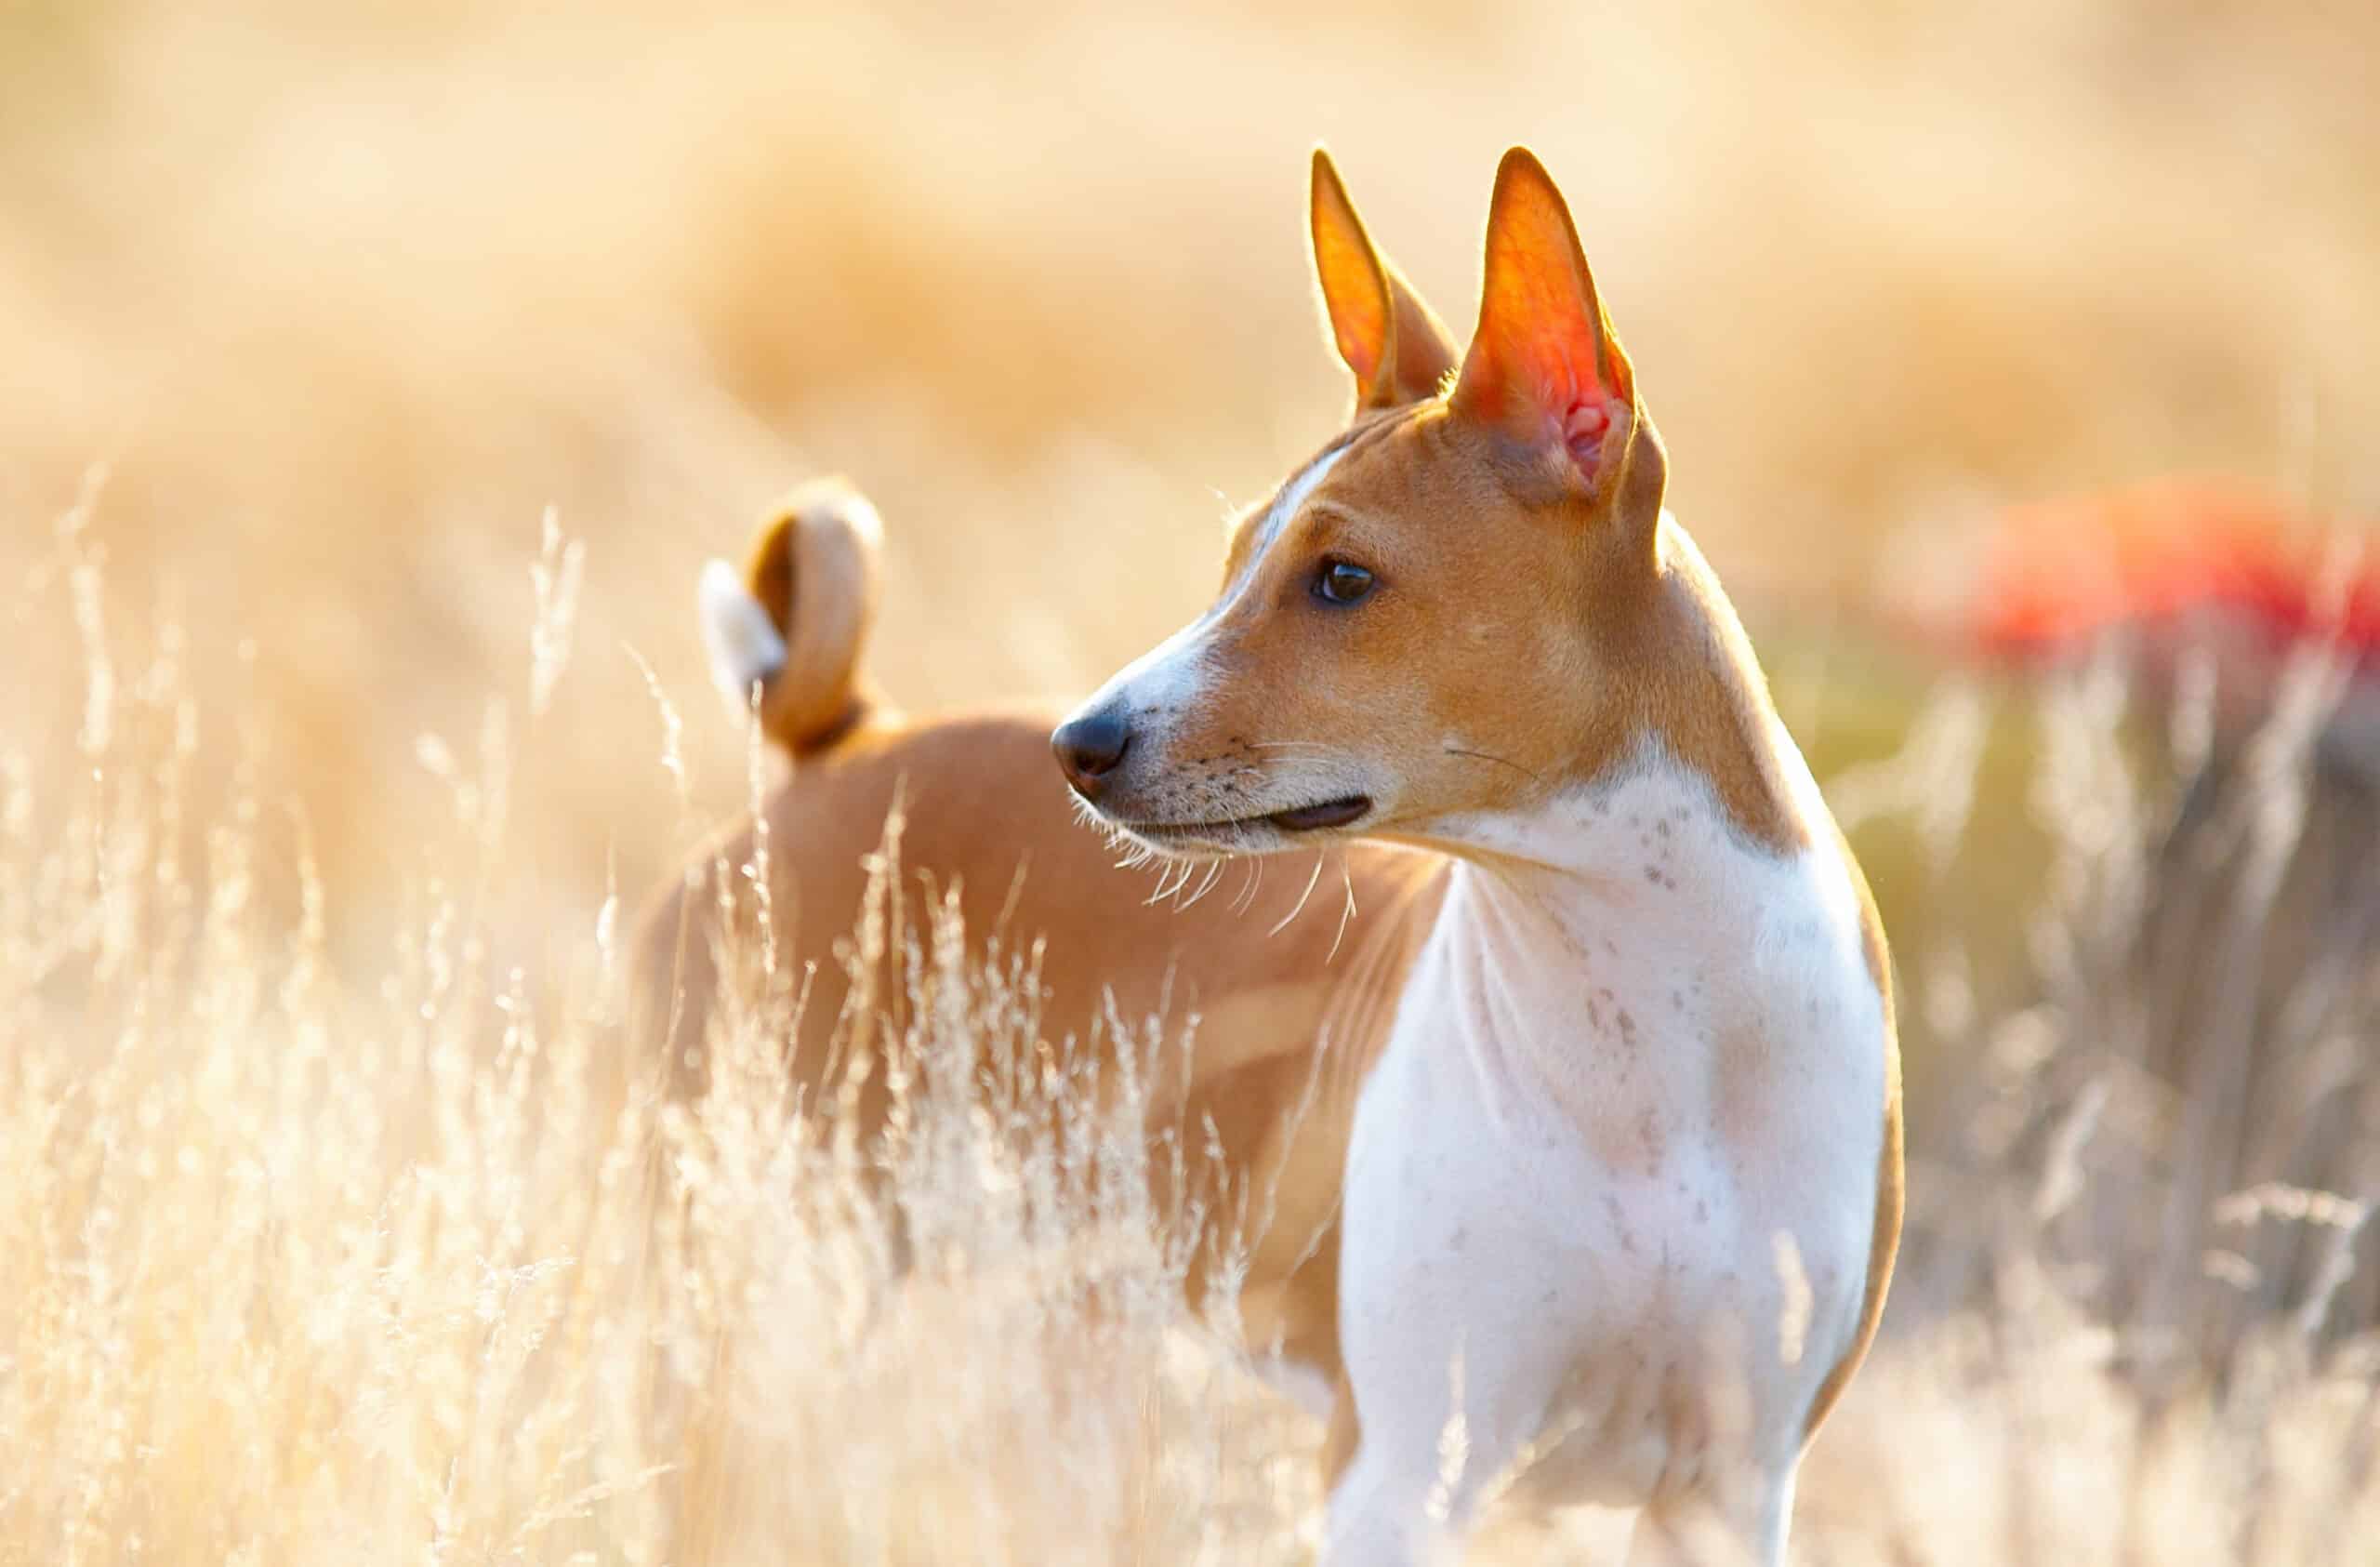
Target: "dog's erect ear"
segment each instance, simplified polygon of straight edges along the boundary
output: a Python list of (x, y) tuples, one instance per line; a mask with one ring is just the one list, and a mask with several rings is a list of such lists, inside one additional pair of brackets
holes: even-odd
[(1315, 264), (1331, 335), (1342, 358), (1355, 376), (1358, 410), (1393, 408), (1433, 395), (1456, 361), (1455, 348), (1444, 326), (1396, 270), (1374, 247), (1326, 150), (1317, 147), (1313, 154), (1310, 219)]
[[(1601, 492), (1640, 420), (1630, 364), (1603, 311), (1567, 207), (1542, 165), (1527, 149), (1514, 148), (1500, 164), (1488, 227), (1482, 303), (1478, 325), (1451, 400), (1455, 413), (1498, 429), (1523, 444), (1564, 450), (1589, 487)], [(1620, 442), (1605, 440), (1617, 429)]]

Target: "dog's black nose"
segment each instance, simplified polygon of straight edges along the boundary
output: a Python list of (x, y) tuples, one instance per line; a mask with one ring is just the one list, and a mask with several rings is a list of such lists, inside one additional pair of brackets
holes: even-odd
[(1114, 710), (1104, 710), (1069, 720), (1058, 727), (1052, 737), (1052, 749), (1063, 772), (1072, 786), (1086, 798), (1095, 797), (1102, 779), (1120, 763), (1131, 738), (1126, 720)]

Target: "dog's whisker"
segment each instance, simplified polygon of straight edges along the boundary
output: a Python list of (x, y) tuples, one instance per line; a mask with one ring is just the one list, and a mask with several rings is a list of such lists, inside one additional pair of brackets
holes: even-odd
[(1165, 902), (1187, 877), (1190, 864), (1186, 861), (1166, 860), (1160, 871), (1154, 889), (1144, 901), (1144, 906), (1153, 906)]
[(1231, 906), (1235, 914), (1245, 914), (1253, 904), (1257, 891), (1261, 884), (1263, 870), (1265, 861), (1263, 857), (1255, 857), (1249, 859), (1250, 874), (1242, 889), (1235, 897)]
[(1180, 907), (1186, 910), (1207, 896), (1216, 883), (1233, 857), (1226, 857), (1210, 862), (1206, 875), (1200, 883), (1196, 892)]
[(1330, 949), (1325, 960), (1326, 965), (1333, 960), (1356, 912), (1356, 907), (1351, 869), (1342, 854), (1342, 869), (1345, 896), (1341, 920)]
[(1268, 936), (1276, 936), (1289, 924), (1302, 910), (1319, 879), (1326, 857), (1324, 852), (1318, 851), (1314, 870), (1306, 885), (1293, 908), (1266, 933)]
[(1450, 745), (1442, 748), (1446, 753), (1493, 763), (1517, 771), (1539, 782), (1544, 782), (1541, 775), (1521, 764), (1495, 754)]

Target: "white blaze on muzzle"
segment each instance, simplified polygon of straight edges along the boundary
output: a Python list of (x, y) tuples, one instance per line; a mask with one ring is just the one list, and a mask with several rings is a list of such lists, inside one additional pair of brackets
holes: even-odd
[(1076, 711), (1080, 714), (1117, 708), (1156, 743), (1163, 744), (1165, 723), (1196, 710), (1215, 672), (1210, 652), (1213, 631), (1256, 579), (1261, 565), (1288, 525), (1345, 452), (1341, 445), (1323, 453), (1282, 486), (1260, 524), (1242, 569), (1206, 612), (1118, 672)]

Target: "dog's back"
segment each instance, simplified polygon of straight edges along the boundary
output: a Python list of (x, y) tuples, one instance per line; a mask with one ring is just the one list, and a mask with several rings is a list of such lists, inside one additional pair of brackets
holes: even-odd
[[(858, 924), (888, 817), (899, 806), (900, 919), (912, 939), (925, 941), (929, 887), (956, 892), (973, 956), (1026, 954), (1039, 941), (1042, 1038), (1111, 1052), (1110, 1016), (1138, 1031), (1161, 1021), (1151, 1130), (1183, 1126), (1197, 1150), (1210, 1122), (1225, 1153), (1220, 1176), (1252, 1184), (1271, 1223), (1254, 1243), (1242, 1306), (1255, 1343), (1276, 1343), (1328, 1375), (1334, 1356), (1333, 1247), (1318, 1242), (1331, 1222), (1353, 1098), (1437, 896), (1442, 869), (1435, 857), (1367, 844), (1335, 849), (1315, 860), (1222, 866), (1200, 896), (1201, 873), (1161, 898), (1157, 871), (1120, 870), (1104, 834), (1080, 821), (1049, 749), (1055, 713), (1019, 709), (911, 723), (884, 704), (861, 673), (863, 644), (876, 602), (877, 518), (858, 492), (834, 482), (804, 487), (768, 520), (743, 574), (716, 562), (703, 578), (704, 628), (719, 684), (755, 710), (768, 743), (794, 757), (793, 776), (764, 806), (769, 919), (782, 973), (813, 975), (787, 1060), (796, 1084), (816, 1094), (853, 986), (835, 949)], [(747, 869), (760, 864), (760, 830), (747, 820), (694, 857), (644, 916), (632, 1002), (639, 1049), (685, 1093), (700, 1087), (714, 1017), (741, 977), (720, 965), (747, 963), (763, 945)], [(879, 1010), (903, 1005), (898, 931), (869, 977)], [(862, 1081), (855, 1107), (864, 1138), (891, 1108), (884, 1072)]]

